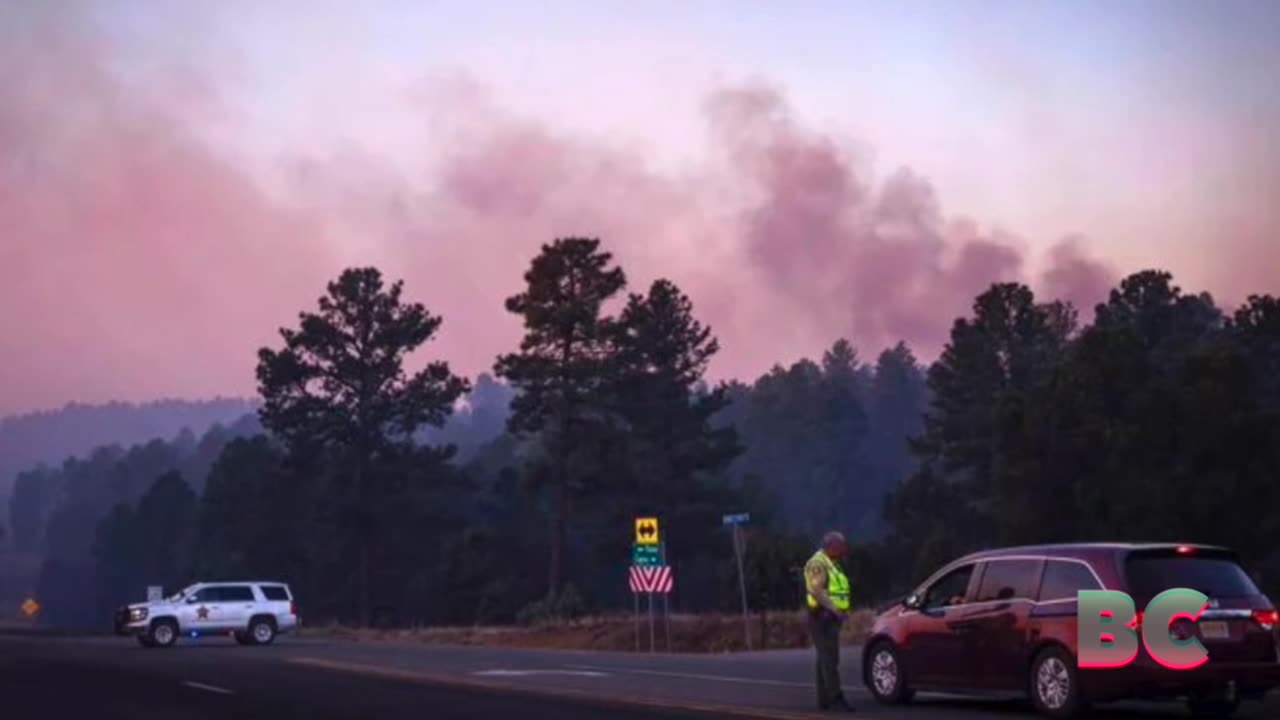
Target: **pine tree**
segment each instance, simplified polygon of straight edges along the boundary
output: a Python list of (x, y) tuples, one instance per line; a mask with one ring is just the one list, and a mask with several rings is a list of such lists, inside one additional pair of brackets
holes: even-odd
[(506, 300), (506, 310), (522, 317), (526, 333), (517, 352), (500, 356), (493, 370), (516, 389), (507, 428), (520, 436), (538, 436), (547, 457), (545, 464), (530, 473), (536, 483), (551, 490), (553, 524), (548, 572), (548, 597), (558, 594), (566, 577), (564, 563), (573, 497), (594, 482), (587, 455), (594, 450), (592, 436), (607, 421), (605, 396), (612, 378), (611, 323), (601, 315), (603, 304), (625, 288), (626, 280), (623, 270), (612, 266), (612, 255), (602, 250), (598, 239), (564, 238), (544, 246), (525, 275), (526, 290)]

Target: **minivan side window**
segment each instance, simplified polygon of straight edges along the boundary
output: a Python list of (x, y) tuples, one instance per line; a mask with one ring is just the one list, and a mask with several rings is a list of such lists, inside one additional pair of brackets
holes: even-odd
[(965, 565), (951, 571), (935, 582), (926, 592), (921, 606), (926, 609), (935, 609), (957, 604), (956, 600), (963, 602), (974, 569), (974, 565)]
[(1046, 602), (1068, 600), (1076, 600), (1078, 591), (1102, 589), (1092, 572), (1082, 563), (1059, 560), (1049, 560), (1045, 570), (1039, 593), (1039, 602)]
[(989, 560), (985, 564), (976, 602), (987, 602), (1017, 599), (1033, 599), (1039, 582), (1042, 561), (1031, 559), (1019, 559), (1015, 560)]

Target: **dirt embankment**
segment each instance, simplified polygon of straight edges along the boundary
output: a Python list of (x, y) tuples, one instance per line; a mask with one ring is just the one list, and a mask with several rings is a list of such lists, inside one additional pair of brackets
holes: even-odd
[(34, 554), (17, 552), (5, 547), (0, 547), (0, 623), (25, 625), (31, 622), (22, 612), (21, 607), (26, 599), (33, 596), (40, 569), (41, 558)]
[[(649, 651), (650, 629), (647, 615), (641, 615), (638, 624), (632, 614), (589, 617), (577, 620), (527, 626), (479, 627), (443, 627), (393, 630), (359, 629), (335, 625), (304, 628), (302, 635), (350, 640), (356, 642), (399, 642), (575, 650), (624, 651)], [(671, 615), (669, 637), (661, 615), (654, 617), (653, 640), (657, 650), (690, 653), (737, 652), (747, 648), (741, 615)], [(782, 649), (806, 647), (809, 641), (805, 614), (800, 612), (751, 616), (752, 649)], [(859, 644), (869, 631), (873, 617), (870, 610), (858, 610), (852, 616), (842, 632), (846, 644)]]

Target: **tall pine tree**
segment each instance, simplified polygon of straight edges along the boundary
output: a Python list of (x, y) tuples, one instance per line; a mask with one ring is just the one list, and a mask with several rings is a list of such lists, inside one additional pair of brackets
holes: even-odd
[(319, 311), (301, 313), (299, 329), (281, 329), (282, 350), (260, 349), (257, 373), (264, 404), (260, 411), (263, 425), (288, 445), (292, 454), (329, 459), (338, 497), (329, 498), (340, 511), (339, 529), (349, 542), (354, 556), (357, 612), (362, 625), (371, 621), (371, 567), (380, 542), (389, 542), (382, 516), (406, 490), (399, 483), (405, 474), (385, 467), (416, 451), (415, 435), (423, 426), (443, 426), (456, 400), (468, 390), (467, 381), (453, 374), (445, 361), (433, 361), (411, 375), (405, 368), (406, 358), (432, 338), (443, 321), (420, 304), (404, 301), (402, 281), (387, 286), (376, 267), (345, 270), (319, 301)]
[(625, 272), (612, 265), (612, 255), (602, 250), (598, 239), (564, 237), (544, 246), (525, 275), (526, 290), (507, 299), (506, 310), (522, 317), (526, 333), (517, 352), (499, 356), (494, 372), (516, 388), (507, 429), (520, 436), (538, 436), (547, 459), (530, 474), (537, 484), (550, 490), (553, 516), (548, 573), (548, 597), (559, 594), (565, 579), (565, 555), (574, 495), (599, 481), (599, 474), (592, 471), (592, 454), (598, 451), (597, 432), (607, 421), (606, 397), (613, 375), (610, 322), (602, 316), (602, 305), (626, 287)]

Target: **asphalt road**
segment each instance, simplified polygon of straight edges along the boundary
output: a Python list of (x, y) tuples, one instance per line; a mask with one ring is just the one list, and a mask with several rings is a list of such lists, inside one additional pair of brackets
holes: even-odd
[[(222, 638), (190, 641), (169, 650), (145, 650), (126, 638), (0, 637), (0, 717), (19, 719), (99, 718), (187, 720), (195, 718), (430, 718), (442, 720), (503, 717), (524, 720), (634, 720), (726, 717), (797, 719), (812, 717), (811, 656), (805, 652), (779, 652), (718, 656), (674, 656), (426, 646), (285, 638), (269, 648), (244, 648)], [(1035, 717), (1023, 703), (925, 696), (906, 708), (876, 706), (857, 682), (856, 651), (849, 650), (845, 670), (848, 693), (863, 717), (885, 720), (1029, 720)], [(1107, 720), (1152, 720), (1187, 716), (1177, 704), (1107, 708), (1095, 716)], [(1280, 718), (1280, 699), (1246, 706), (1240, 718)]]

